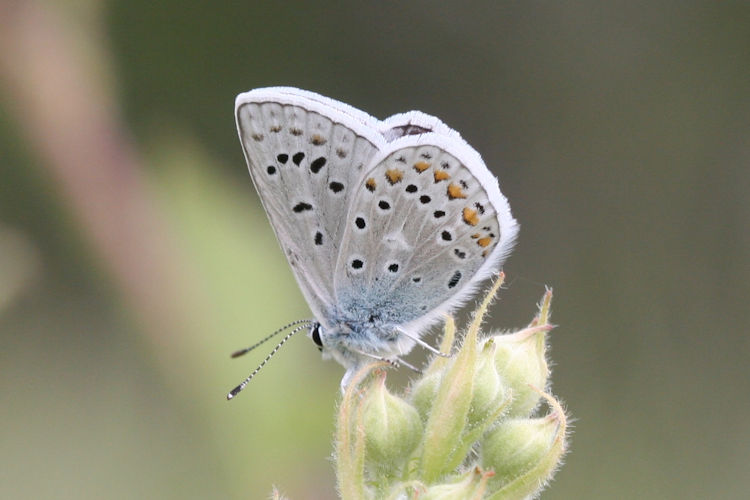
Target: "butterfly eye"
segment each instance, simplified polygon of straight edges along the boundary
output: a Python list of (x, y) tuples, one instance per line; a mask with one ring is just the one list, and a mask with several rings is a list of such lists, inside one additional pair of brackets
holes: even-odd
[(321, 326), (319, 323), (315, 323), (315, 324), (312, 329), (311, 333), (311, 337), (315, 345), (316, 344), (317, 345), (319, 350), (322, 351), (323, 346), (321, 337), (320, 336), (320, 330)]

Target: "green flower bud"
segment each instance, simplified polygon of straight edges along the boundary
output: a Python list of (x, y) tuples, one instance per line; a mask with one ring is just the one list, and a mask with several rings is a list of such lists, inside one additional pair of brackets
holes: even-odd
[(426, 483), (431, 483), (452, 470), (463, 461), (463, 457), (456, 454), (464, 448), (459, 446), (467, 424), (467, 417), (472, 399), (474, 374), (476, 370), (477, 352), (477, 330), (469, 330), (464, 338), (460, 348), (454, 359), (447, 364), (426, 424), (422, 446), (421, 467), (421, 477)]
[(487, 435), (481, 445), (481, 462), (485, 468), (494, 470), (495, 475), (489, 480), (489, 491), (495, 493), (491, 498), (519, 498), (528, 496), (539, 490), (551, 477), (565, 451), (566, 418), (558, 402), (548, 395), (543, 395), (554, 409), (551, 414), (541, 418), (522, 418), (506, 420)]
[(484, 494), (487, 486), (487, 481), (494, 474), (491, 472), (483, 472), (480, 468), (476, 467), (465, 474), (456, 481), (433, 486), (427, 489), (424, 493), (419, 495), (419, 500), (453, 500), (457, 499), (478, 500), (484, 498)]
[(509, 411), (510, 416), (528, 416), (537, 405), (541, 396), (530, 386), (542, 388), (546, 388), (549, 372), (545, 356), (545, 334), (551, 328), (550, 324), (527, 328), (512, 334), (497, 335), (492, 338), (497, 345), (495, 356), (495, 365), (506, 385), (512, 392), (513, 398)]
[[(432, 409), (433, 404), (438, 392), (444, 374), (447, 367), (454, 361), (455, 357), (434, 356), (421, 377), (412, 384), (410, 391), (410, 401), (418, 410), (424, 421), (426, 421)], [(444, 333), (439, 350), (445, 353), (452, 353), (456, 330), (454, 319), (450, 316), (446, 316), (445, 321)]]
[(473, 427), (484, 422), (490, 415), (494, 415), (497, 408), (502, 405), (506, 396), (506, 389), (496, 368), (494, 360), (496, 345), (491, 338), (484, 342), (478, 357), (473, 386), (474, 390), (468, 416), (469, 424)]
[(418, 380), (412, 387), (410, 396), (410, 400), (425, 422), (430, 413), (443, 376), (443, 370), (427, 373)]
[(376, 469), (376, 473), (390, 473), (394, 469), (399, 468), (417, 446), (421, 438), (422, 432), (422, 422), (417, 410), (404, 400), (391, 394), (385, 386), (385, 371), (378, 372), (364, 395), (362, 414), (362, 424), (365, 435), (365, 453), (366, 461)]

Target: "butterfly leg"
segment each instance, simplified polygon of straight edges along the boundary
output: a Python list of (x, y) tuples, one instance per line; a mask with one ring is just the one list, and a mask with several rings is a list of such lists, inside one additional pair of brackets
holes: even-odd
[(449, 358), (453, 356), (452, 352), (447, 354), (442, 352), (434, 347), (423, 341), (419, 337), (411, 335), (406, 331), (400, 328), (397, 329), (399, 334), (403, 335), (412, 340), (434, 354), (445, 358)]
[(357, 350), (351, 350), (360, 355), (364, 356), (380, 361), (387, 363), (395, 368), (398, 368), (402, 365), (408, 368), (417, 373), (421, 374), (422, 372), (420, 369), (403, 360), (399, 358), (388, 358), (372, 354)]
[[(354, 352), (363, 356), (387, 363), (394, 368), (398, 368), (403, 365), (405, 367), (419, 374), (423, 374), (422, 370), (407, 362), (402, 359), (396, 358), (395, 359), (387, 358), (360, 351), (352, 350)], [(353, 376), (361, 366), (351, 366), (346, 372), (341, 381), (341, 388), (342, 394), (345, 392)]]

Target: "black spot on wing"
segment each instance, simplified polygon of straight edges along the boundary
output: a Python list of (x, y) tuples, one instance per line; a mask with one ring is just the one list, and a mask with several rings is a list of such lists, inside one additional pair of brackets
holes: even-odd
[(297, 204), (291, 209), (296, 213), (299, 213), (311, 210), (314, 208), (311, 204), (305, 202), (301, 202)]
[(460, 280), (462, 276), (462, 274), (460, 271), (456, 270), (450, 279), (448, 283), (448, 288), (453, 288), (457, 285)]
[(310, 169), (313, 173), (317, 174), (325, 165), (327, 161), (325, 157), (319, 157), (312, 161), (310, 165)]

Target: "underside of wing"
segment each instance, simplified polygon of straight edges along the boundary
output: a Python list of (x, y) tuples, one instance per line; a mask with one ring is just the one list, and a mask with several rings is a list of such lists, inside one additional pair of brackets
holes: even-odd
[(377, 120), (351, 107), (312, 93), (289, 88), (271, 88), (252, 91), (238, 96), (235, 109), (238, 130), (251, 176), (283, 250), (314, 315), (325, 321), (325, 310), (335, 302), (332, 278), (344, 231), (341, 220), (349, 205), (353, 185), (357, 184), (385, 140), (377, 130)]
[(403, 133), (388, 144), (388, 149), (376, 158), (362, 180), (347, 216), (344, 236), (335, 273), (336, 301), (343, 317), (354, 322), (377, 322), (399, 325), (417, 332), (445, 312), (461, 304), (481, 280), (496, 272), (513, 245), (518, 227), (511, 214), (507, 201), (500, 192), (498, 184), (477, 153), (455, 133), (443, 132)]

